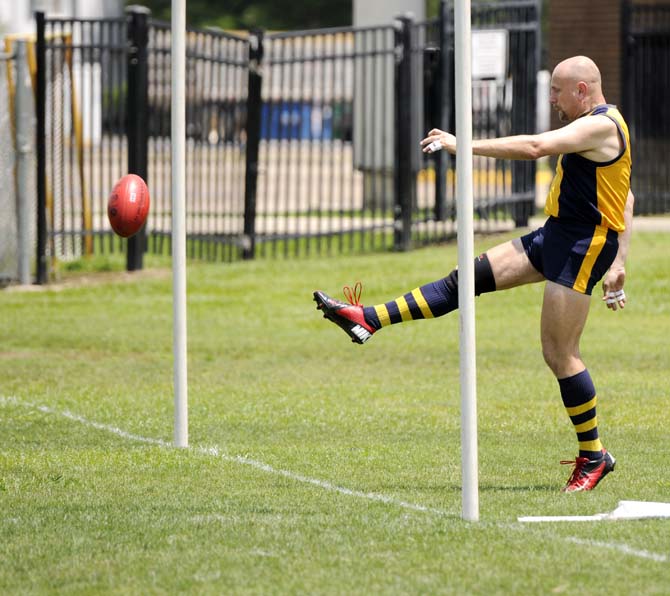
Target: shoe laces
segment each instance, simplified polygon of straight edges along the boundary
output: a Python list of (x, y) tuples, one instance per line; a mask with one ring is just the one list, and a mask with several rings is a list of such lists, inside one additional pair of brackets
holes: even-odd
[(353, 287), (346, 285), (343, 288), (343, 292), (345, 297), (352, 306), (363, 306), (360, 300), (362, 293), (362, 283), (358, 280)]
[(568, 481), (568, 484), (571, 484), (579, 479), (581, 476), (585, 466), (589, 463), (590, 459), (583, 457), (578, 457), (573, 460), (561, 460), (560, 463), (562, 465), (573, 465), (574, 469)]

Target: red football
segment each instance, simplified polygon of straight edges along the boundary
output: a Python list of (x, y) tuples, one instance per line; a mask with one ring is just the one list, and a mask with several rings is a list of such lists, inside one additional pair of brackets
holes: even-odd
[(146, 184), (140, 176), (133, 174), (126, 174), (115, 185), (109, 197), (108, 204), (108, 216), (111, 226), (115, 233), (122, 237), (127, 238), (137, 233), (145, 223), (149, 211), (150, 201), (149, 191)]

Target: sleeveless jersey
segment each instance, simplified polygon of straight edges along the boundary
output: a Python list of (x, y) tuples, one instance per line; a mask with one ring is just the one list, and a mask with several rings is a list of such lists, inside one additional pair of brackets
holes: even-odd
[(602, 226), (620, 233), (625, 229), (624, 218), (624, 209), (630, 185), (631, 161), (630, 139), (627, 125), (616, 107), (608, 104), (598, 106), (586, 116), (603, 115), (610, 118), (616, 125), (624, 146), (615, 159), (605, 162), (595, 162), (576, 153), (564, 154), (559, 156), (555, 175), (550, 188), (545, 207), (545, 214), (567, 222), (571, 221)]

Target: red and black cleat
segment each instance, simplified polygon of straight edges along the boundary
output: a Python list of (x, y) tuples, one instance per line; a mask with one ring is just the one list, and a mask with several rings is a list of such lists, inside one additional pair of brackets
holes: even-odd
[(345, 294), (351, 303), (342, 302), (332, 298), (323, 292), (317, 290), (313, 294), (314, 300), (317, 304), (317, 309), (322, 311), (324, 317), (336, 324), (346, 332), (354, 343), (362, 344), (369, 340), (376, 330), (365, 321), (363, 310), (363, 305), (359, 303), (360, 293), (361, 287), (360, 282), (355, 285), (353, 292), (349, 286), (345, 286)]
[(570, 460), (560, 462), (563, 464), (572, 464), (575, 466), (571, 476), (566, 485), (562, 490), (564, 492), (571, 492), (588, 491), (594, 489), (599, 482), (610, 472), (614, 470), (616, 460), (610, 453), (603, 449), (601, 458), (590, 460), (584, 457), (577, 457), (574, 461)]

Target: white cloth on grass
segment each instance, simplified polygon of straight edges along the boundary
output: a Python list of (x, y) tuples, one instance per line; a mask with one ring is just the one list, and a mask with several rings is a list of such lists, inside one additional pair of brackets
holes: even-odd
[(596, 521), (619, 520), (633, 520), (659, 518), (670, 518), (670, 503), (636, 501), (620, 500), (616, 509), (608, 513), (602, 513), (591, 515), (565, 516), (526, 516), (518, 517), (518, 522), (547, 522), (570, 521)]

